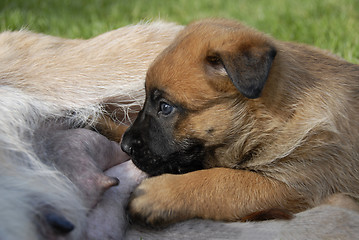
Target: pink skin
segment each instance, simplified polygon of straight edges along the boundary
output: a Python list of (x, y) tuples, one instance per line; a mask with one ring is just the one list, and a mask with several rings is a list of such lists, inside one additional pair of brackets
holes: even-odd
[(110, 177), (104, 174), (105, 170), (129, 160), (129, 157), (121, 149), (118, 143), (109, 140), (96, 132), (85, 129), (50, 129), (43, 129), (42, 132), (38, 132), (36, 149), (39, 156), (47, 164), (54, 167), (60, 171), (74, 183), (82, 193), (85, 206), (91, 209), (96, 205), (105, 191), (111, 187), (119, 184), (117, 177)]
[(119, 186), (112, 187), (104, 193), (103, 198), (92, 211), (88, 216), (87, 239), (122, 239), (124, 233), (128, 223), (125, 211), (130, 195), (133, 190), (147, 175), (136, 167), (130, 160), (121, 164), (115, 166), (106, 171), (105, 174), (109, 176), (116, 177), (120, 180)]
[[(56, 168), (69, 178), (80, 191), (85, 206), (90, 209), (88, 214), (87, 223), (87, 239), (121, 239), (125, 231), (128, 222), (125, 211), (130, 195), (134, 188), (147, 176), (141, 171), (129, 160), (129, 156), (122, 151), (119, 144), (109, 140), (96, 132), (85, 129), (58, 129), (46, 127), (38, 130), (36, 134), (34, 147), (39, 157), (47, 164)], [(56, 213), (56, 220), (61, 222), (61, 214)]]

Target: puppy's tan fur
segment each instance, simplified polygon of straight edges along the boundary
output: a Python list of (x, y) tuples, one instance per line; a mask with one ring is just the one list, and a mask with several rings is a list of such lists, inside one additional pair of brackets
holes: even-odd
[[(162, 222), (174, 222), (194, 217), (222, 220), (234, 221), (245, 215), (258, 210), (276, 207), (283, 207), (295, 212), (317, 205), (330, 194), (341, 193), (359, 194), (359, 143), (357, 139), (359, 135), (359, 66), (352, 64), (324, 51), (308, 46), (276, 40), (236, 22), (228, 20), (203, 20), (190, 25), (177, 36), (176, 40), (157, 58), (148, 71), (146, 82), (147, 94), (152, 89), (160, 89), (167, 100), (184, 109), (186, 114), (176, 120), (173, 136), (177, 142), (189, 137), (202, 140), (208, 148), (212, 147), (214, 151), (206, 157), (204, 164), (207, 169), (180, 175), (164, 175), (146, 180), (138, 188), (130, 205), (131, 213), (151, 224)], [(276, 55), (271, 65), (268, 77), (259, 97), (248, 99), (234, 86), (232, 77), (228, 73), (229, 67), (241, 75), (259, 75), (257, 68), (271, 49), (276, 49)]]

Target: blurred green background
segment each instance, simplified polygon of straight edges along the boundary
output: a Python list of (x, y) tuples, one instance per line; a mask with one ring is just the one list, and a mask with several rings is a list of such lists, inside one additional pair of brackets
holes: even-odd
[(249, 25), (280, 39), (301, 42), (328, 49), (351, 62), (359, 63), (359, 0), (161, 0), (19, 0), (0, 0), (0, 31), (25, 28), (38, 32), (70, 38), (88, 38), (113, 29), (126, 25), (144, 21), (160, 19), (185, 24), (197, 19), (208, 17), (223, 17), (241, 20)]

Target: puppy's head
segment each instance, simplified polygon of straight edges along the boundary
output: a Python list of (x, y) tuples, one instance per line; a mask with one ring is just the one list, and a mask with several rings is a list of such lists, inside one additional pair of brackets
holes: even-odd
[[(174, 42), (161, 54), (157, 58), (148, 71), (146, 81), (146, 99), (145, 104), (134, 123), (124, 135), (122, 143), (123, 150), (128, 153), (139, 168), (150, 174), (155, 175), (166, 173), (183, 173), (209, 167), (230, 165), (226, 156), (226, 148), (239, 138), (239, 129), (234, 130), (232, 126), (237, 125), (240, 117), (243, 126), (250, 124), (250, 118), (243, 117), (247, 112), (246, 108), (248, 101), (254, 101), (260, 97), (267, 80), (276, 52), (269, 38), (236, 22), (225, 20), (204, 20), (190, 25), (180, 33)], [(244, 126), (242, 135), (246, 133)]]

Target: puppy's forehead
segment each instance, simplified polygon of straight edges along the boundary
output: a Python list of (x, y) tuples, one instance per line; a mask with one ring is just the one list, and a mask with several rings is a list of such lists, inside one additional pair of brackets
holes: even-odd
[(218, 97), (219, 93), (210, 85), (206, 78), (205, 71), (205, 60), (209, 52), (219, 49), (230, 51), (234, 41), (246, 40), (248, 34), (243, 34), (243, 37), (240, 36), (242, 30), (247, 31), (248, 28), (239, 23), (228, 20), (206, 20), (194, 23), (185, 28), (176, 38), (174, 42), (158, 56), (147, 72), (146, 85), (147, 92), (158, 88), (172, 98), (171, 100), (186, 104), (193, 104), (196, 102), (200, 103), (204, 101)]

